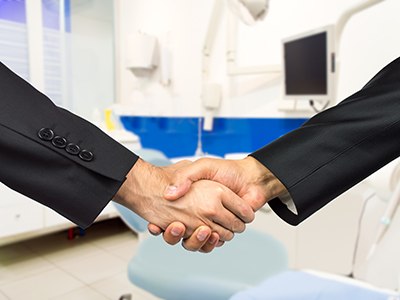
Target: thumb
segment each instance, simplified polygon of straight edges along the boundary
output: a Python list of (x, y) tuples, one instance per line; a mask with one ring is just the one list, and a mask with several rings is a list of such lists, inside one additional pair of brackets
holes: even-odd
[(185, 195), (189, 190), (193, 182), (191, 179), (187, 178), (180, 178), (176, 177), (172, 179), (172, 183), (169, 184), (166, 189), (164, 193), (164, 198), (171, 201), (176, 200)]
[(176, 200), (183, 196), (188, 192), (190, 188), (192, 183), (202, 179), (212, 179), (212, 164), (208, 163), (208, 159), (201, 159), (190, 164), (177, 169), (172, 178), (170, 183), (167, 187), (164, 193), (164, 198), (168, 200)]

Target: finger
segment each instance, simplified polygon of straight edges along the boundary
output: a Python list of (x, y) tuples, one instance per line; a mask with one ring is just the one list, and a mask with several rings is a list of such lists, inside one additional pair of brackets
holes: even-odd
[[(234, 206), (235, 202), (238, 205), (242, 205), (243, 200), (230, 190), (222, 185), (219, 185), (215, 190), (217, 198), (221, 201), (220, 205), (212, 212), (210, 218), (213, 222), (230, 231), (234, 233), (240, 233), (244, 231), (246, 227), (244, 222), (240, 219), (233, 213), (229, 210), (233, 210), (235, 212), (239, 212)], [(215, 231), (220, 234), (222, 240), (226, 240), (219, 230), (212, 225), (211, 224), (211, 228)], [(251, 216), (255, 214), (249, 206), (248, 211)], [(247, 204), (244, 203), (243, 207), (246, 207)], [(243, 212), (243, 209), (239, 210)]]
[(211, 235), (211, 230), (209, 227), (205, 226), (199, 226), (190, 237), (186, 239), (182, 242), (182, 246), (187, 250), (192, 251), (198, 251), (206, 244), (208, 240)]
[(215, 169), (215, 165), (211, 163), (213, 161), (210, 159), (199, 159), (197, 161), (178, 169), (175, 173), (175, 177), (173, 178), (171, 183), (166, 189), (164, 193), (164, 198), (168, 200), (175, 200), (181, 197), (186, 194), (189, 190), (192, 183), (199, 180), (204, 179), (211, 179), (217, 170)]
[(215, 222), (211, 224), (210, 227), (212, 231), (217, 233), (222, 241), (229, 241), (233, 239), (234, 237), (234, 232), (231, 231), (222, 226), (216, 222)]
[(219, 236), (217, 233), (213, 232), (210, 236), (206, 243), (203, 245), (199, 251), (203, 253), (209, 253), (213, 251), (219, 241)]
[(150, 223), (147, 226), (148, 230), (152, 235), (156, 236), (160, 235), (163, 231), (161, 228), (154, 224)]
[(212, 229), (218, 233), (221, 237), (221, 239), (226, 240), (231, 240), (225, 238), (227, 234), (227, 232), (232, 233), (242, 233), (246, 228), (246, 226), (244, 222), (238, 218), (233, 214), (231, 212), (224, 208), (224, 209), (220, 211), (212, 218), (213, 224), (211, 225)]
[(219, 240), (216, 246), (217, 247), (222, 247), (225, 243), (225, 242), (220, 240), (220, 242)]
[(173, 245), (174, 245), (180, 242), (180, 241), (183, 237), (185, 233), (186, 229), (185, 225), (179, 222), (173, 222), (168, 226), (163, 234), (163, 238), (168, 244)]
[[(188, 160), (182, 160), (166, 168), (175, 172), (175, 176), (172, 180), (172, 183), (167, 186), (165, 191), (164, 194), (164, 198), (171, 201), (173, 200), (177, 200), (178, 199), (187, 193), (190, 188), (192, 182), (190, 180), (183, 182), (182, 181), (177, 179), (181, 177), (177, 175), (177, 170), (181, 170), (188, 166), (192, 164), (192, 162)], [(176, 187), (176, 182), (180, 187), (180, 191), (177, 195), (176, 192), (177, 188)]]
[[(222, 193), (222, 202), (223, 206), (233, 214), (239, 218), (245, 223), (249, 223), (253, 221), (255, 217), (255, 214), (251, 206), (245, 201), (226, 187), (223, 187), (224, 191)], [(241, 228), (243, 232), (244, 229), (241, 223), (236, 220), (232, 227), (232, 231), (239, 232), (234, 229)], [(219, 223), (222, 225), (224, 224)]]

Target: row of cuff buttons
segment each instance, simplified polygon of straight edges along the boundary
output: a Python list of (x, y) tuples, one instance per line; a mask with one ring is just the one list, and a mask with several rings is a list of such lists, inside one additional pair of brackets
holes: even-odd
[(69, 142), (63, 137), (55, 135), (54, 131), (48, 128), (43, 128), (39, 130), (38, 134), (39, 138), (45, 141), (51, 141), (52, 145), (56, 147), (56, 148), (65, 149), (66, 152), (72, 155), (78, 155), (81, 160), (89, 162), (92, 161), (94, 157), (93, 153), (85, 149), (81, 150), (79, 146), (75, 144), (71, 143), (67, 143)]

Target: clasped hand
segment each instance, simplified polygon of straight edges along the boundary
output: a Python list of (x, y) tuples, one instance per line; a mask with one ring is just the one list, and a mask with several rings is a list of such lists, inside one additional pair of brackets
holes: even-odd
[(163, 233), (164, 240), (170, 244), (177, 244), (182, 238), (184, 248), (194, 251), (210, 252), (217, 246), (232, 239), (235, 233), (239, 233), (245, 230), (246, 224), (254, 221), (254, 212), (263, 206), (268, 200), (284, 191), (284, 187), (272, 174), (268, 169), (251, 156), (241, 160), (225, 160), (205, 158), (193, 162), (183, 161), (167, 167), (156, 167), (143, 161), (139, 160), (128, 174), (127, 179), (117, 194), (114, 200), (124, 205), (141, 216), (149, 222), (149, 231), (155, 235)]

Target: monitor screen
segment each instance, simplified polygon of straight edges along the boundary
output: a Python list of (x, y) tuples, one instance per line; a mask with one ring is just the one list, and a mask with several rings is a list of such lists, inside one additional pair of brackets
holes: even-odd
[(328, 40), (326, 31), (316, 34), (285, 42), (283, 45), (284, 56), (285, 86), (285, 95), (328, 95), (328, 81), (327, 40)]

